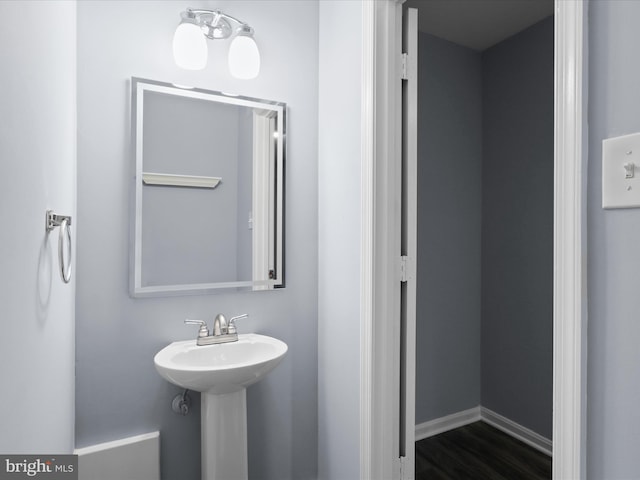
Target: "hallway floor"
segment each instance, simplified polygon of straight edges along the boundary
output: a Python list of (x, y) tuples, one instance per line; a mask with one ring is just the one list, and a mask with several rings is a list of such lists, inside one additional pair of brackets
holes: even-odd
[(552, 458), (544, 454), (483, 422), (477, 422), (416, 442), (416, 480), (544, 480), (551, 479)]

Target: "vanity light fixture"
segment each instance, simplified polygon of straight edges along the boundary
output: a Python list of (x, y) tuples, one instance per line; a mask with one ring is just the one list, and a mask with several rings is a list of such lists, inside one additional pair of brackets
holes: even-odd
[(176, 64), (181, 68), (193, 70), (200, 70), (206, 67), (208, 52), (206, 39), (215, 40), (232, 38), (228, 55), (228, 64), (230, 72), (234, 77), (241, 79), (251, 79), (257, 77), (260, 69), (260, 54), (256, 43), (253, 37), (254, 31), (249, 25), (235, 18), (220, 11), (193, 9), (189, 8), (181, 14), (181, 22), (176, 29), (173, 40), (173, 53)]

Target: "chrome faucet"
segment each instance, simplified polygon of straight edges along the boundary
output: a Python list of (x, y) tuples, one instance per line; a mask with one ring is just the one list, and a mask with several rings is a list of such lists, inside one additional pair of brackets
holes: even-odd
[(214, 319), (213, 330), (213, 335), (216, 336), (224, 335), (228, 334), (228, 324), (224, 315), (219, 313)]
[(194, 324), (200, 326), (196, 343), (199, 346), (233, 342), (238, 340), (237, 330), (234, 322), (239, 319), (248, 317), (248, 314), (244, 314), (231, 318), (228, 323), (223, 314), (218, 314), (214, 320), (212, 333), (209, 331), (205, 321), (201, 320), (193, 320), (187, 319), (183, 322), (186, 324)]

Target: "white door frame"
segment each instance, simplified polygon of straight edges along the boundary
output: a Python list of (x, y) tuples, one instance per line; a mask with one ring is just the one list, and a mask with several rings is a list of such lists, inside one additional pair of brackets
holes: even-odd
[(553, 412), (553, 479), (586, 479), (586, 452), (587, 298), (587, 248), (586, 221), (587, 141), (587, 122), (583, 120), (587, 112), (586, 72), (587, 38), (587, 3), (580, 0), (555, 0), (555, 77), (554, 206), (554, 283)]
[[(361, 199), (363, 219), (361, 234), (361, 460), (361, 479), (400, 478), (400, 466), (394, 457), (397, 450), (398, 430), (397, 421), (398, 395), (393, 373), (398, 366), (396, 320), (399, 316), (399, 299), (392, 293), (400, 275), (398, 267), (399, 242), (393, 232), (400, 228), (398, 160), (401, 146), (400, 115), (401, 100), (396, 87), (400, 74), (402, 0), (363, 1), (362, 126), (362, 152)], [(586, 323), (587, 319), (586, 222), (586, 103), (585, 76), (587, 3), (580, 0), (555, 0), (555, 41), (554, 246), (553, 479), (586, 479)]]
[(397, 286), (400, 281), (398, 262), (400, 247), (401, 206), (397, 200), (401, 186), (400, 161), (401, 149), (401, 97), (400, 58), (402, 27), (401, 0), (362, 1), (362, 89), (361, 198), (362, 212), (361, 239), (360, 398), (361, 403), (360, 462), (362, 479), (400, 479), (400, 466), (397, 460), (399, 440), (399, 422), (396, 415), (399, 405), (399, 387), (397, 372), (399, 368), (399, 355), (396, 349), (400, 339), (399, 322), (392, 321), (400, 314), (400, 298)]

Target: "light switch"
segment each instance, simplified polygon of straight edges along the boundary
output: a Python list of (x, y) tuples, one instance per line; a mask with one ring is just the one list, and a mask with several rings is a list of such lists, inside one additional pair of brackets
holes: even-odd
[(634, 163), (630, 162), (629, 162), (625, 164), (624, 163), (625, 173), (625, 178), (628, 179), (633, 178), (634, 176), (635, 171), (635, 167)]
[(640, 175), (636, 175), (636, 170), (640, 164), (640, 133), (637, 133), (603, 140), (602, 179), (603, 193), (602, 206), (607, 209), (618, 208), (629, 208), (640, 207)]

